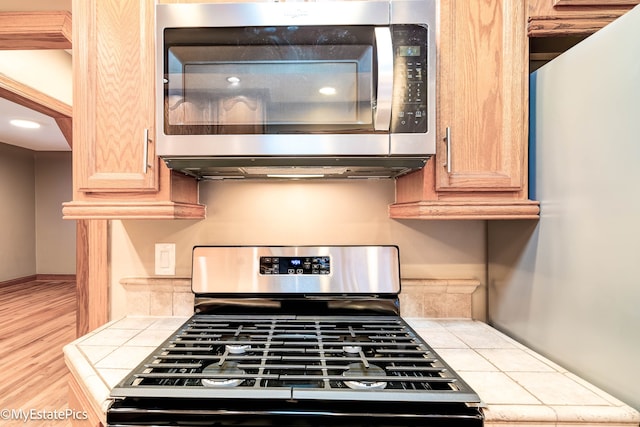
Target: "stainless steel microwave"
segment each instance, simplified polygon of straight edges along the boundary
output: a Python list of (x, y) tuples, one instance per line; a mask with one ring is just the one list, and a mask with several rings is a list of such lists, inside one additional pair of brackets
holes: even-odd
[(160, 4), (156, 6), (156, 100), (156, 126), (157, 152), (171, 167), (199, 177), (212, 178), (268, 177), (273, 176), (394, 177), (422, 167), (435, 150), (436, 53), (435, 48), (435, 0), (339, 1), (181, 4)]

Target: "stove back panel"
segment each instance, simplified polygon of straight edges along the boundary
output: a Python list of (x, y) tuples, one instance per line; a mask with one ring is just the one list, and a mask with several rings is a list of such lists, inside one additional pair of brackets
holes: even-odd
[(225, 294), (261, 295), (288, 294), (313, 295), (375, 295), (396, 294), (400, 293), (399, 252), (396, 246), (198, 246), (193, 249), (192, 290), (197, 295)]

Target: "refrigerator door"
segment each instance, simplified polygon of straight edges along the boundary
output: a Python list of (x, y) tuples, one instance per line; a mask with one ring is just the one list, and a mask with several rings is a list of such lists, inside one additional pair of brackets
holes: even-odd
[(540, 201), (541, 213), (539, 222), (521, 221), (489, 224), (489, 315), (492, 323), (635, 407), (640, 409), (640, 342), (637, 338), (640, 324), (640, 285), (640, 145), (640, 6), (629, 12), (541, 68), (531, 76), (531, 166), (531, 197)]

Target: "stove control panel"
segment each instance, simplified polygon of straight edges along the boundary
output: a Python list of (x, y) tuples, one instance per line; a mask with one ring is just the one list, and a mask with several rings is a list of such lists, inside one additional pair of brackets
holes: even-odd
[(330, 275), (330, 256), (295, 257), (285, 256), (260, 256), (260, 274), (265, 275)]

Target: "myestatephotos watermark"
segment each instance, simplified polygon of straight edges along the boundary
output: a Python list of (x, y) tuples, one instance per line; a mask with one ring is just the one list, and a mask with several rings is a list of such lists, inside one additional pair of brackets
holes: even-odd
[(88, 416), (87, 412), (70, 409), (52, 410), (24, 409), (0, 409), (0, 420), (9, 421), (21, 421), (25, 423), (33, 421), (50, 421), (83, 420), (87, 420)]

